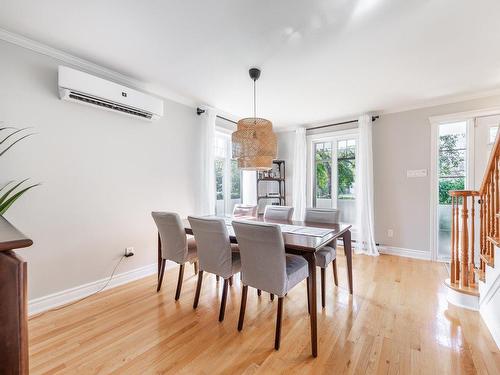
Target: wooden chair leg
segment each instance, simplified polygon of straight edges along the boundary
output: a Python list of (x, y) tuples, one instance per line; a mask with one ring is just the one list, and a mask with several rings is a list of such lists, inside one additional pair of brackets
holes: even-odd
[(196, 289), (194, 302), (193, 305), (193, 309), (196, 309), (198, 305), (201, 289), (203, 277), (203, 272), (201, 269), (198, 273), (198, 280)]
[(337, 269), (336, 259), (334, 259), (332, 263), (333, 268), (334, 282), (336, 286), (338, 286), (338, 282)]
[(162, 259), (162, 260), (160, 264), (160, 269), (158, 278), (157, 291), (158, 292), (160, 291), (162, 284), (165, 268), (166, 263), (166, 259)]
[(321, 268), (321, 295), (322, 307), (325, 308), (325, 268)]
[(198, 273), (198, 261), (196, 261), (193, 263), (194, 268), (194, 272), (196, 276)]
[(270, 294), (270, 300), (273, 301), (274, 301), (274, 294)]
[(225, 278), (223, 286), (223, 290), (221, 302), (219, 317), (219, 322), (222, 322), (224, 319), (227, 296), (229, 281), (230, 280), (226, 279)]
[(257, 289), (257, 295), (260, 296), (261, 296), (261, 290), (259, 289)]
[(183, 278), (184, 268), (184, 264), (182, 264), (179, 269), (179, 273), (177, 287), (175, 297), (176, 302), (179, 299), (181, 291)]
[(243, 327), (245, 311), (246, 310), (246, 306), (247, 296), (248, 286), (244, 285), (242, 291), (241, 303), (240, 310), (238, 325), (238, 331), (241, 331)]
[(157, 253), (158, 271), (158, 281), (160, 278), (161, 268), (162, 260), (161, 243), (161, 241), (159, 233), (158, 234), (158, 242)]
[(231, 286), (232, 288), (233, 282), (233, 277), (232, 275), (229, 279), (229, 286)]
[(281, 330), (282, 322), (283, 302), (284, 298), (279, 296), (278, 301), (277, 318), (276, 322), (275, 343), (275, 349), (279, 351), (280, 345)]
[(307, 298), (308, 312), (310, 315), (310, 298), (309, 281), (309, 277), (307, 277), (306, 282)]

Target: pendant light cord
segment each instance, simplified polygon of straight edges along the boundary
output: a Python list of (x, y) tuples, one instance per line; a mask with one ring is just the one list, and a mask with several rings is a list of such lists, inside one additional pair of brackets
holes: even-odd
[(256, 81), (255, 79), (253, 80), (254, 84), (254, 122), (256, 122)]

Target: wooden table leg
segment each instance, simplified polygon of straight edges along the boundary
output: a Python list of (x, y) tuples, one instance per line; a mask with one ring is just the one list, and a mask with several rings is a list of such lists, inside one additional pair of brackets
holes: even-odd
[(309, 277), (310, 299), (310, 311), (311, 333), (311, 339), (312, 353), (313, 357), (317, 357), (317, 302), (316, 279), (316, 261), (314, 253), (310, 253), (306, 254), (303, 254), (308, 263), (309, 269)]
[(349, 289), (351, 296), (353, 293), (353, 286), (352, 265), (352, 253), (351, 238), (351, 234), (350, 230), (348, 230), (343, 234), (343, 238), (344, 250), (347, 262), (347, 269), (348, 277)]

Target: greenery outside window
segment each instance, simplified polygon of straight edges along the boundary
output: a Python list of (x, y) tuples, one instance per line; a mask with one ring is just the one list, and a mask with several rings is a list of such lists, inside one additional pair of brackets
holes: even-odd
[(451, 198), (449, 195), (449, 190), (462, 190), (465, 188), (466, 170), (466, 127), (465, 122), (456, 124), (445, 124), (440, 126), (439, 143), (439, 205), (447, 205), (451, 204)]

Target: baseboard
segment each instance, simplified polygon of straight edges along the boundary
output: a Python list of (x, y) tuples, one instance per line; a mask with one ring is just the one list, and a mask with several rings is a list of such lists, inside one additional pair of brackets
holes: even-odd
[[(106, 284), (110, 277), (107, 277), (102, 279), (58, 292), (38, 298), (30, 300), (28, 303), (28, 315), (34, 315), (48, 310), (55, 307), (60, 306), (85, 297), (98, 291)], [(155, 263), (115, 275), (104, 290), (106, 290), (128, 283), (132, 281), (152, 275), (157, 273), (158, 265)], [(175, 263), (167, 262), (167, 269), (173, 268)]]
[(426, 251), (411, 249), (397, 247), (382, 245), (378, 245), (378, 249), (381, 254), (393, 255), (411, 258), (425, 260), (431, 260), (431, 253)]

